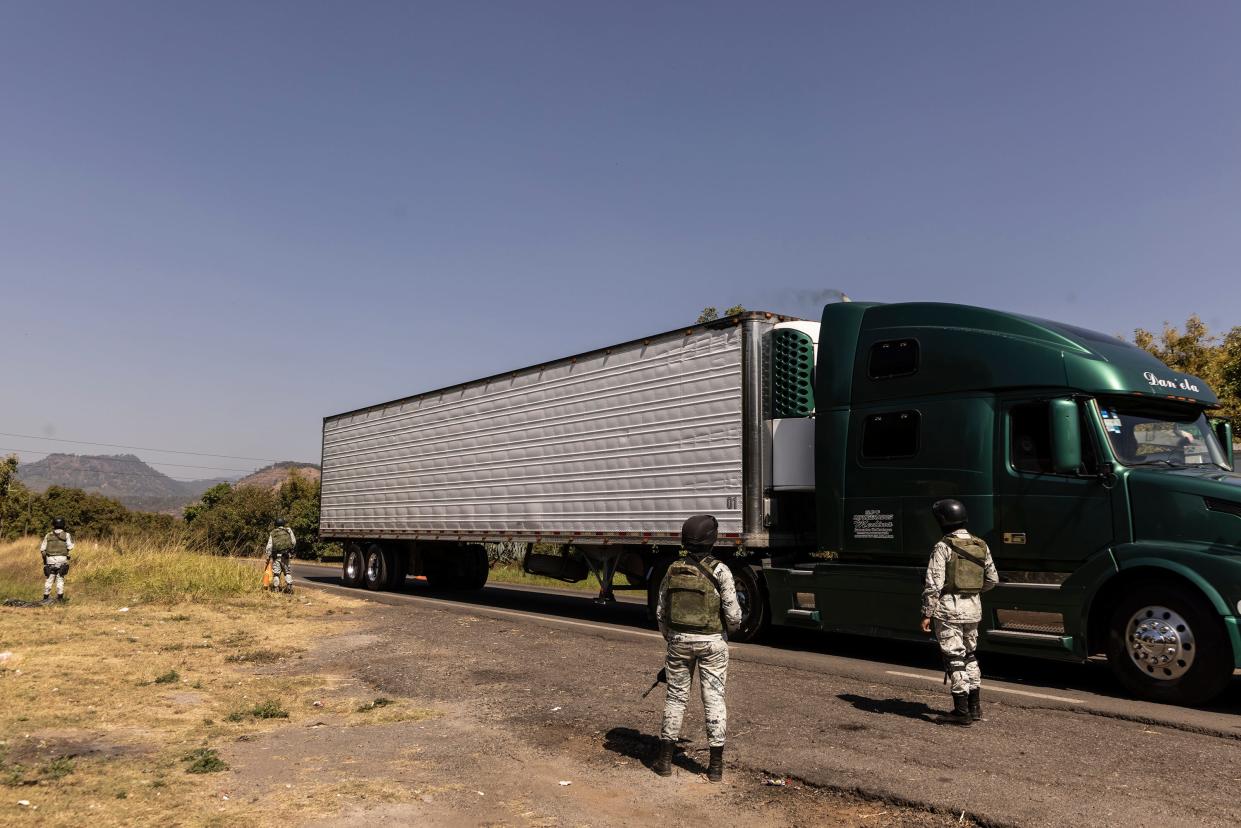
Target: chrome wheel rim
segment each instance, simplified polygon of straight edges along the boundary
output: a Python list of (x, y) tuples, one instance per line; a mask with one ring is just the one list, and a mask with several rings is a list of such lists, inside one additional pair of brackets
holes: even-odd
[(380, 554), (377, 552), (372, 552), (368, 555), (366, 577), (368, 581), (375, 582), (379, 580), (381, 567)]
[(346, 577), (350, 580), (356, 580), (358, 576), (360, 567), (360, 554), (355, 550), (351, 550), (347, 553), (346, 566)]
[(1126, 629), (1127, 650), (1136, 667), (1151, 678), (1162, 681), (1172, 681), (1183, 677), (1192, 666), (1196, 650), (1196, 642), (1192, 630), (1185, 619), (1173, 610), (1162, 606), (1148, 606), (1137, 611), (1131, 616)]

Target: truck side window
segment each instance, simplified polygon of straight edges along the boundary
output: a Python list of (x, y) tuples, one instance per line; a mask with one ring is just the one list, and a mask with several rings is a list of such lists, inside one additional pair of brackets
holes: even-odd
[(889, 459), (914, 456), (918, 451), (920, 423), (920, 412), (911, 410), (870, 415), (866, 417), (863, 432), (862, 457), (868, 459)]
[(914, 339), (878, 341), (871, 348), (868, 366), (868, 374), (871, 379), (883, 379), (914, 374), (918, 371), (919, 357), (919, 343)]
[(1015, 406), (1010, 411), (1011, 457), (1013, 467), (1019, 471), (1043, 474), (1049, 474), (1054, 472), (1051, 446), (1049, 405), (1045, 402)]
[[(1010, 450), (1012, 466), (1019, 471), (1040, 474), (1054, 474), (1050, 429), (1050, 408), (1048, 403), (1040, 402), (1014, 406), (1010, 412)], [(1079, 408), (1079, 417), (1081, 421), (1083, 471), (1094, 474), (1098, 467), (1097, 455), (1088, 422), (1083, 412)]]

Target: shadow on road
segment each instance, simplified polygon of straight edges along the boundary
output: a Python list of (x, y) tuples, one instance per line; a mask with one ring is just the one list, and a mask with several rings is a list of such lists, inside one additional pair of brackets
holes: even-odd
[[(648, 735), (634, 729), (625, 727), (618, 727), (610, 730), (605, 734), (604, 749), (638, 761), (646, 767), (650, 769), (657, 754), (660, 740), (657, 736)], [(706, 765), (696, 761), (682, 751), (674, 753), (673, 764), (691, 773), (702, 774), (706, 773)], [(679, 744), (684, 745), (687, 740), (682, 739)]]
[(934, 722), (933, 716), (940, 715), (943, 711), (936, 710), (922, 702), (912, 702), (906, 699), (895, 698), (877, 699), (847, 693), (836, 696), (862, 712), (881, 714), (890, 714), (923, 721)]
[[(505, 584), (490, 584), (478, 592), (437, 591), (418, 580), (410, 579), (396, 592), (493, 608), (533, 612), (549, 616), (653, 630), (644, 604), (622, 602), (604, 605), (594, 604), (592, 593), (564, 594)], [(900, 641), (788, 628), (770, 628), (760, 642), (761, 646), (788, 651), (817, 653), (942, 673), (942, 661), (932, 641)], [(984, 652), (981, 659), (985, 678), (1046, 690), (1081, 691), (1123, 700), (1132, 698), (1116, 682), (1106, 664), (1097, 660), (1085, 663), (1044, 661)], [(1241, 680), (1235, 678), (1229, 690), (1205, 710), (1233, 714), (1241, 711)], [(339, 570), (301, 570), (300, 577), (309, 582), (340, 585)]]

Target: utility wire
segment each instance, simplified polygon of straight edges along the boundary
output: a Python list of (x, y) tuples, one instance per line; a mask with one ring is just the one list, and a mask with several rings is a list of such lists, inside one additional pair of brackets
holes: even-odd
[(214, 457), (228, 459), (250, 460), (260, 462), (269, 463), (284, 462), (269, 458), (263, 458), (228, 455), (182, 450), (167, 449), (87, 441), (62, 438), (0, 432), (0, 436), (79, 444), (84, 445), (98, 446), (165, 453), (171, 453), (205, 457)]
[[(154, 469), (149, 473), (89, 469), (81, 472), (87, 474), (93, 473), (107, 475), (136, 477), (148, 479), (156, 479), (160, 476), (179, 482), (202, 482), (201, 478), (188, 479), (172, 477)], [(21, 449), (0, 449), (0, 451), (11, 451), (24, 454), (39, 453)], [(18, 480), (21, 476), (21, 471), (19, 467)]]
[[(95, 458), (100, 458), (112, 463), (136, 463), (151, 466), (172, 466), (186, 468), (202, 469), (248, 473), (253, 473), (256, 469), (246, 469), (205, 466), (157, 461), (147, 461), (140, 459), (130, 459), (116, 456), (98, 455), (86, 455)], [(34, 453), (49, 455), (57, 452), (50, 452), (44, 449), (4, 448), (0, 446), (0, 451), (20, 452), (29, 454)]]

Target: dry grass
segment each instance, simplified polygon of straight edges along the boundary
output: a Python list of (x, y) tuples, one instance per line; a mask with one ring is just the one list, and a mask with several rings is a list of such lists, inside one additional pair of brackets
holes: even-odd
[[(214, 602), (257, 594), (261, 588), (254, 562), (187, 551), (184, 547), (138, 539), (121, 546), (109, 546), (93, 541), (76, 542), (66, 583), (66, 594), (73, 600), (118, 602), (122, 605), (154, 602), (168, 604), (187, 602)], [(43, 576), (38, 537), (0, 544), (0, 596), (35, 601), (42, 596)]]
[[(586, 579), (578, 582), (566, 582), (557, 579), (539, 575), (532, 575), (515, 566), (496, 566), (490, 569), (488, 577), (489, 582), (518, 584), (576, 590), (593, 593), (597, 593), (600, 585), (593, 573), (589, 574)], [(623, 584), (623, 576), (617, 576), (616, 581)]]
[[(18, 809), (42, 825), (220, 824), (286, 824), (289, 814), (303, 814), (307, 801), (324, 801), (316, 784), (299, 791), (298, 801), (247, 803), (225, 800), (233, 774), (216, 763), (228, 764), (229, 746), (281, 727), (305, 727), (329, 713), (348, 725), (421, 718), (427, 714), (400, 700), (373, 712), (357, 713), (358, 698), (336, 698), (318, 709), (311, 704), (336, 678), (297, 672), (301, 644), (339, 629), (341, 615), (358, 607), (354, 600), (318, 593), (291, 596), (273, 595), (258, 588), (259, 574), (251, 562), (196, 555), (177, 548), (129, 548), (123, 551), (88, 543), (78, 545), (67, 591), (74, 599), (64, 606), (0, 609), (0, 813), (16, 819)], [(42, 581), (36, 542), (0, 545), (0, 587), (13, 597), (38, 597)], [(28, 799), (28, 810), (13, 804)]]

